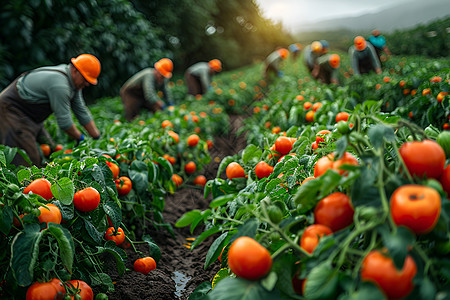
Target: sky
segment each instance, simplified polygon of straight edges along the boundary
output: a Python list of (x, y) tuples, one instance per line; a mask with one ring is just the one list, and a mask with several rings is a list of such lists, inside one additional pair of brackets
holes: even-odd
[(390, 7), (394, 5), (404, 4), (425, 0), (337, 0), (255, 0), (261, 9), (264, 17), (277, 21), (281, 21), (285, 28), (289, 29), (293, 29), (297, 24), (313, 22), (349, 16), (356, 16), (368, 13), (376, 12)]

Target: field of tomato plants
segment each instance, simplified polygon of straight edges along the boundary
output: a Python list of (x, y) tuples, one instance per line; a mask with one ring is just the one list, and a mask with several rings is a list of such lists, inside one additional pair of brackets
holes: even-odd
[(287, 59), (283, 76), (268, 84), (261, 80), (262, 65), (258, 64), (217, 75), (212, 90), (202, 97), (187, 97), (184, 82), (175, 78), (170, 85), (177, 104), (155, 114), (144, 113), (133, 122), (125, 122), (120, 98), (100, 99), (89, 107), (102, 134), (99, 140), (87, 140), (77, 145), (59, 130), (55, 120), (49, 118), (45, 127), (61, 146), (51, 154), (44, 144), (41, 148), (46, 167), (14, 167), (10, 162), (18, 150), (0, 146), (0, 244), (0, 299), (22, 299), (40, 294), (49, 294), (51, 299), (81, 293), (81, 299), (315, 299), (380, 299), (384, 298), (443, 299), (450, 296), (450, 261), (450, 203), (450, 169), (447, 165), (450, 149), (449, 60), (418, 57), (393, 57), (384, 64), (383, 74), (353, 77), (343, 54), (339, 86), (320, 85), (310, 77), (300, 60)]

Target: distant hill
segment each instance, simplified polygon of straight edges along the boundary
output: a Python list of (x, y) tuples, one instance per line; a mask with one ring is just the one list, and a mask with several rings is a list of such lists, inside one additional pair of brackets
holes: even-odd
[(403, 29), (410, 28), (422, 23), (426, 23), (435, 19), (442, 18), (450, 15), (450, 0), (429, 0), (425, 1), (417, 2), (406, 5), (393, 5), (391, 8), (381, 11), (356, 17), (350, 17), (334, 19), (322, 21), (316, 23), (300, 24), (292, 30), (296, 33), (314, 31), (324, 31), (340, 29), (363, 31), (368, 31), (376, 28), (386, 33), (394, 31), (398, 29)]

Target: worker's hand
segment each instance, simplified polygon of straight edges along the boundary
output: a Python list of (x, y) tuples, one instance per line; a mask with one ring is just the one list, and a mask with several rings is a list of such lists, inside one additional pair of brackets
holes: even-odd
[(381, 68), (377, 68), (376, 70), (376, 74), (381, 74), (382, 73)]
[(155, 103), (156, 109), (161, 110), (163, 110), (165, 106), (164, 102), (160, 100)]

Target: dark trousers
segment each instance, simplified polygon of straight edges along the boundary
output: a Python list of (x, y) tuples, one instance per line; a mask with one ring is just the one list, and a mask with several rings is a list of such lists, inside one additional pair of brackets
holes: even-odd
[(131, 121), (137, 117), (143, 108), (148, 110), (152, 112), (157, 112), (155, 111), (159, 110), (158, 105), (150, 103), (146, 101), (141, 87), (122, 87), (120, 91), (120, 95), (124, 106), (125, 113), (125, 117), (127, 121)]
[(202, 85), (199, 78), (193, 75), (188, 72), (186, 72), (185, 75), (185, 79), (188, 90), (188, 94), (195, 96), (198, 95), (202, 95), (206, 93), (207, 92), (203, 90)]

